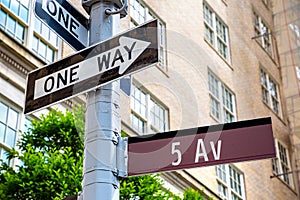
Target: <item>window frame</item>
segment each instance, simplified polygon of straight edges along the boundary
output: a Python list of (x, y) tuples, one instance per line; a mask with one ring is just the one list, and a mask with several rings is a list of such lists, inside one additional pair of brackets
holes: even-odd
[[(225, 22), (222, 19), (212, 8), (208, 3), (204, 1), (203, 4), (203, 12), (204, 32), (204, 39), (210, 46), (214, 48), (214, 49), (222, 59), (224, 59), (226, 62), (231, 63), (230, 47), (229, 32), (229, 28)], [(218, 24), (222, 25), (223, 31), (223, 37), (221, 37), (218, 33)], [(211, 15), (209, 19), (211, 21), (207, 21), (207, 12), (208, 10)], [(219, 48), (219, 42), (223, 45), (221, 46), (226, 48), (226, 50), (222, 49), (224, 48)], [(210, 36), (208, 36), (208, 31)]]
[[(3, 141), (1, 138), (0, 143), (0, 159), (4, 159), (2, 157), (2, 153), (8, 151), (12, 148), (16, 147), (17, 139), (18, 139), (19, 129), (21, 124), (22, 112), (10, 103), (2, 99), (0, 99), (0, 104), (2, 104), (7, 107), (7, 112), (5, 118), (6, 118), (6, 122), (4, 122), (0, 121), (0, 124), (4, 125), (4, 130)], [(10, 126), (8, 121), (9, 115), (10, 110), (13, 110), (16, 114), (17, 112), (17, 118), (15, 123), (15, 128), (11, 127)], [(6, 137), (8, 133), (8, 129), (10, 129), (14, 131), (15, 133), (14, 138), (14, 142), (13, 146), (9, 146), (11, 145), (6, 142)], [(7, 164), (11, 165), (11, 160), (7, 160)]]
[[(246, 199), (245, 194), (245, 182), (244, 173), (239, 170), (238, 168), (231, 164), (223, 164), (221, 165), (217, 165), (215, 166), (217, 185), (218, 194), (222, 199), (227, 200), (231, 200), (233, 195), (237, 197), (241, 200), (245, 200)], [(239, 175), (240, 193), (236, 191), (235, 190), (232, 186), (231, 175), (231, 171), (229, 170), (233, 170), (235, 173)], [(223, 177), (220, 177), (218, 172), (221, 171), (222, 171)], [(223, 190), (221, 191), (220, 192), (220, 187)]]
[[(136, 86), (139, 84), (134, 83), (133, 82), (131, 86), (130, 105), (130, 120), (131, 126), (134, 130), (138, 131), (139, 134), (142, 135), (158, 132), (163, 132), (168, 130), (169, 128), (169, 109), (156, 98), (142, 87)], [(163, 127), (157, 127), (154, 122), (152, 122), (151, 110), (153, 110), (150, 108), (153, 101), (157, 105), (162, 108), (163, 116), (164, 114), (164, 119), (162, 120), (164, 125)], [(136, 101), (136, 98), (134, 98), (133, 93), (137, 90), (145, 95), (145, 106), (144, 104), (145, 109), (145, 113), (143, 114), (140, 113), (135, 109), (133, 104), (139, 100)], [(134, 127), (132, 119), (133, 116), (139, 119), (142, 124), (143, 122), (143, 132), (140, 131), (140, 127), (136, 128)]]
[[(230, 88), (225, 85), (211, 70), (208, 70), (208, 87), (210, 102), (210, 116), (217, 121), (226, 123), (229, 122), (233, 122), (237, 120), (236, 105), (236, 99), (235, 95)], [(224, 93), (225, 89), (231, 96), (231, 100), (232, 111), (224, 102)], [(215, 115), (212, 111), (212, 100), (218, 104), (219, 117)], [(227, 120), (225, 116), (226, 112), (232, 116), (232, 120)], [(216, 87), (213, 87), (211, 83), (211, 77), (213, 77), (215, 82), (214, 81)], [(215, 91), (213, 93), (212, 88), (212, 86)], [(213, 94), (216, 93), (218, 94)]]
[[(275, 139), (276, 157), (274, 158), (272, 158), (272, 168), (273, 174), (277, 177), (278, 177), (286, 184), (293, 188), (294, 188), (294, 182), (292, 173), (288, 173), (292, 171), (292, 167), (290, 162), (289, 151), (289, 150), (286, 145), (277, 139)], [(283, 153), (285, 154), (284, 156), (286, 160), (282, 160), (282, 155)], [(283, 147), (284, 152), (280, 152)], [(287, 169), (283, 169), (283, 164), (284, 166)]]
[[(7, 32), (7, 34), (17, 41), (19, 43), (24, 45), (25, 44), (26, 44), (27, 31), (26, 31), (28, 28), (28, 23), (23, 22), (22, 20), (11, 11), (5, 6), (1, 6), (3, 7), (0, 7), (0, 11), (4, 13), (5, 13), (5, 17), (4, 22), (5, 20), (5, 25), (0, 24), (0, 28), (5, 31)], [(23, 34), (22, 38), (20, 38), (18, 37), (16, 31), (17, 33), (17, 25), (19, 25), (23, 27)], [(14, 30), (12, 33), (9, 29), (8, 24), (9, 17), (10, 18), (13, 20), (14, 20)], [(2, 3), (1, 5), (3, 5)]]
[[(131, 28), (132, 28), (148, 21), (154, 19), (158, 19), (158, 30), (157, 30), (159, 38), (158, 51), (159, 62), (158, 65), (162, 70), (167, 71), (167, 55), (166, 51), (167, 47), (166, 42), (166, 23), (142, 0), (129, 0), (129, 12), (130, 24)], [(132, 10), (133, 6), (132, 3), (134, 2), (135, 3), (136, 2), (144, 8), (144, 12), (143, 15), (144, 20), (142, 21), (138, 21), (135, 18)], [(140, 17), (140, 12), (139, 15)]]
[[(262, 99), (265, 104), (274, 112), (277, 116), (282, 117), (282, 112), (281, 97), (280, 92), (279, 85), (275, 79), (271, 77), (267, 71), (261, 67), (260, 70), (260, 82), (262, 94)], [(270, 82), (272, 82), (275, 87), (275, 94), (277, 97), (276, 99), (275, 97), (270, 90)], [(265, 76), (264, 82), (262, 79), (262, 74), (266, 75)], [(277, 103), (277, 106), (274, 105), (274, 101), (278, 102)], [(277, 109), (278, 111), (275, 110)], [(268, 96), (265, 96), (266, 95)]]
[[(34, 15), (32, 8), (33, 1), (28, 1), (27, 21), (22, 18), (21, 14), (15, 14), (13, 10), (8, 7), (0, 0), (1, 8), (1, 12), (5, 13), (4, 26), (0, 23), (0, 29), (7, 32), (10, 37), (25, 47), (31, 52), (46, 63), (51, 63), (58, 59), (60, 53), (59, 48), (62, 42), (56, 34), (47, 26), (39, 19)], [(33, 45), (34, 37), (38, 37), (40, 42), (41, 41), (46, 45), (46, 49), (51, 48), (53, 51), (53, 58), (50, 62), (49, 58), (47, 61), (47, 54), (46, 52), (45, 57), (41, 56), (38, 52), (33, 50)], [(34, 30), (36, 20), (45, 25), (49, 31), (50, 30), (56, 37), (56, 47), (50, 43), (54, 41), (49, 41), (49, 38), (46, 38), (39, 33)], [(14, 32), (8, 31), (7, 21), (10, 17), (14, 22)], [(17, 0), (18, 6), (19, 4), (18, 10), (20, 10), (19, 7), (23, 7), (24, 1)], [(18, 37), (19, 36), (17, 27), (21, 26), (22, 28), (21, 32), (22, 38)], [(11, 0), (9, 0), (9, 5), (11, 4)]]
[[(32, 40), (31, 51), (32, 51), (40, 58), (47, 63), (49, 63), (54, 62), (57, 58), (58, 51), (59, 45), (59, 38), (57, 34), (50, 29), (47, 25), (34, 15), (35, 16), (32, 16), (33, 29), (32, 30)], [(40, 44), (44, 44), (45, 46), (45, 55), (42, 55), (40, 52), (39, 46)], [(52, 60), (49, 60), (48, 57), (48, 53), (49, 49), (53, 52), (52, 56)], [(55, 37), (55, 45), (51, 44), (52, 41), (50, 41), (53, 36)], [(37, 49), (34, 48), (34, 44), (33, 46), (35, 40), (37, 40)], [(39, 27), (40, 30), (36, 30), (36, 26), (40, 26)], [(39, 25), (35, 24), (38, 23), (39, 23)], [(46, 32), (46, 35), (42, 35), (45, 34)]]
[[(264, 50), (267, 54), (273, 58), (274, 58), (273, 41), (270, 27), (260, 15), (255, 11), (253, 11), (253, 19), (255, 38), (258, 43)], [(265, 29), (267, 30), (262, 30)]]

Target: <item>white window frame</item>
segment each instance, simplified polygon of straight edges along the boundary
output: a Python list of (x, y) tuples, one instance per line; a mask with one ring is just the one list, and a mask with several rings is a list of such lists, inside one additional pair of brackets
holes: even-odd
[(267, 24), (258, 13), (254, 11), (253, 13), (254, 17), (254, 22), (255, 38), (261, 46), (272, 58), (274, 57), (273, 46), (271, 31), (271, 30)]
[[(18, 23), (24, 27), (23, 39), (21, 40), (16, 37), (16, 33), (10, 34), (9, 35), (19, 43), (24, 46), (36, 55), (42, 60), (47, 63), (49, 63), (55, 61), (59, 56), (59, 52), (60, 54), (59, 48), (61, 45), (62, 41), (58, 38), (57, 46), (52, 45), (50, 41), (48, 41), (48, 38), (45, 38), (34, 30), (35, 17), (33, 9), (32, 10), (34, 1), (29, 0), (29, 3), (28, 18), (27, 22), (23, 21), (20, 17), (13, 13), (10, 9), (3, 5), (1, 1), (0, 2), (1, 6), (1, 10), (2, 10), (13, 19)], [(54, 59), (51, 61), (47, 60), (46, 57), (41, 56), (39, 53), (33, 50), (33, 38), (37, 36), (39, 40), (46, 44), (46, 50), (49, 46), (54, 52)], [(7, 29), (7, 27), (3, 28), (3, 26), (0, 26), (0, 31), (4, 30), (5, 32)], [(56, 37), (59, 37), (56, 35), (55, 33)], [(49, 30), (48, 26), (47, 29)]]
[[(167, 131), (169, 128), (169, 119), (168, 121), (169, 115), (169, 110), (152, 95), (147, 92), (142, 88), (137, 86), (137, 84), (132, 84), (131, 88), (132, 86), (131, 93), (132, 91), (130, 102), (131, 100), (131, 111), (130, 115), (131, 125), (134, 130), (138, 131), (138, 133), (142, 135), (144, 134)], [(153, 102), (155, 103), (162, 108), (162, 110), (164, 117), (162, 124), (163, 122), (163, 127), (158, 127), (150, 120), (152, 120), (151, 115), (151, 106)], [(135, 110), (134, 105), (134, 99), (133, 94), (135, 90), (139, 90), (141, 92), (145, 95), (145, 109), (144, 114), (142, 114), (137, 110)], [(137, 129), (133, 126), (133, 122), (132, 120), (133, 116), (139, 119), (144, 125), (144, 130)]]
[[(35, 16), (34, 15), (32, 20), (34, 25), (33, 31), (32, 42), (32, 51), (37, 55), (43, 60), (47, 63), (49, 63), (54, 62), (57, 56), (56, 54), (57, 54), (59, 46), (59, 37), (46, 25), (42, 22)], [(39, 46), (37, 52), (34, 48), (33, 45), (35, 39), (37, 39), (38, 43), (38, 47), (42, 42), (46, 47), (46, 53), (45, 55), (41, 55), (39, 50)], [(49, 49), (54, 53), (53, 57), (50, 61), (47, 57), (47, 56)], [(35, 30), (36, 24), (34, 23), (38, 22), (40, 25), (40, 29), (39, 31)], [(50, 38), (54, 38), (56, 44), (53, 45), (52, 42), (54, 41), (48, 41), (52, 39)], [(42, 34), (47, 34), (48, 39), (44, 36)]]
[[(158, 19), (158, 26), (159, 46), (158, 52), (159, 60), (159, 67), (165, 71), (167, 71), (167, 63), (166, 44), (166, 25), (164, 21), (152, 10), (149, 7), (144, 1), (140, 0), (129, 0), (129, 5), (130, 27), (134, 27), (150, 20), (154, 19)], [(141, 6), (144, 8), (144, 13), (139, 13), (139, 15), (143, 15), (144, 20), (141, 21), (134, 18), (134, 15), (132, 6), (133, 4)]]
[[(224, 22), (215, 12), (209, 5), (206, 1), (203, 4), (203, 10), (204, 26), (205, 30), (204, 39), (217, 51), (219, 55), (229, 63), (231, 62), (230, 53), (229, 33), (228, 27)], [(223, 34), (224, 39), (218, 35), (217, 28), (217, 22), (218, 22), (224, 27)], [(211, 16), (211, 22), (206, 21), (206, 11), (208, 11)], [(224, 51), (220, 48), (219, 47), (219, 42), (226, 48)], [(210, 38), (207, 37), (207, 31), (211, 34)]]
[[(1, 7), (2, 13), (3, 11), (6, 15), (6, 26), (4, 27), (0, 25), (1, 29), (0, 30), (5, 30), (3, 31), (8, 32), (9, 35), (18, 42), (25, 45), (26, 39), (27, 34), (26, 34), (28, 26), (28, 22), (23, 21), (23, 20), (16, 15), (9, 9), (6, 6), (2, 5)], [(8, 25), (7, 18), (9, 15), (16, 23), (17, 24), (18, 24), (24, 28), (23, 38), (22, 39), (18, 38), (16, 32), (12, 33), (7, 29), (9, 29), (7, 23)], [(30, 15), (28, 15), (28, 18), (30, 18)], [(16, 27), (15, 28), (16, 30)]]
[[(262, 92), (262, 98), (264, 103), (268, 105), (275, 114), (281, 117), (282, 115), (282, 111), (280, 97), (279, 85), (267, 72), (267, 71), (262, 68), (260, 68), (260, 81)], [(272, 95), (270, 88), (271, 83), (273, 83), (274, 86), (275, 84), (275, 95)], [(277, 104), (277, 109), (276, 106), (274, 104), (274, 100)], [(264, 76), (264, 79), (262, 79), (262, 76)], [(266, 81), (263, 81), (264, 80)]]
[[(233, 195), (239, 198), (239, 200), (246, 200), (245, 191), (244, 174), (234, 166), (230, 164), (222, 164), (224, 165), (219, 165), (215, 166), (217, 183), (218, 193), (219, 196), (224, 200), (231, 200), (233, 199)], [(230, 173), (230, 169), (234, 170), (239, 176), (240, 182), (240, 194), (231, 186), (231, 182), (230, 177), (231, 179)], [(218, 171), (221, 171), (223, 176), (221, 178), (219, 175)], [(220, 188), (221, 186), (223, 191), (220, 191)], [(224, 196), (224, 192), (225, 190), (225, 194)]]
[[(0, 99), (0, 103), (1, 103), (8, 107), (8, 112), (10, 109), (16, 112), (17, 114), (16, 128), (13, 130), (15, 131), (14, 146), (10, 146), (6, 143), (1, 140), (0, 141), (0, 159), (2, 159), (2, 155), (1, 155), (3, 151), (8, 151), (12, 148), (16, 147), (18, 137), (21, 121), (22, 116), (22, 112), (14, 106), (10, 105), (12, 104), (2, 99)], [(6, 129), (10, 127), (9, 126), (6, 121), (5, 125)], [(8, 163), (9, 165), (13, 164), (10, 159), (9, 161), (8, 159)], [(7, 134), (7, 132), (6, 130), (4, 137), (5, 139), (5, 135)], [(0, 122), (2, 125), (3, 123), (4, 122)], [(7, 115), (6, 117), (8, 117)]]
[[(208, 80), (210, 103), (210, 114), (213, 118), (219, 122), (232, 122), (237, 120), (236, 111), (235, 94), (210, 70), (208, 70)], [(224, 96), (226, 90), (231, 96), (232, 103), (231, 101), (232, 110), (230, 110), (226, 104), (225, 106), (224, 99), (225, 101)], [(219, 113), (219, 117), (215, 115), (212, 111), (213, 107), (213, 102), (218, 104), (219, 105), (217, 108)], [(210, 82), (211, 78), (209, 77), (213, 77), (216, 82), (214, 83), (216, 83), (215, 92), (213, 92), (211, 87), (215, 86), (215, 85)], [(231, 115), (232, 116), (232, 120), (227, 120), (225, 116), (226, 113)], [(213, 94), (216, 92), (217, 94)]]
[[(290, 162), (289, 153), (287, 146), (283, 143), (277, 139), (275, 139), (276, 156), (277, 157), (272, 159), (272, 168), (274, 175), (278, 176), (281, 180), (291, 187), (294, 188), (294, 186), (292, 174), (291, 172), (292, 170)], [(283, 167), (284, 165), (284, 169)]]

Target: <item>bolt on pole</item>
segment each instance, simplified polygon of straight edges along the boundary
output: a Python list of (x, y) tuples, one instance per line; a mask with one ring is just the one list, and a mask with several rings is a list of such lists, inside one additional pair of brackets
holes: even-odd
[[(116, 81), (90, 92), (87, 95), (86, 118), (84, 145), (84, 153), (83, 176), (82, 186), (83, 188), (81, 196), (83, 200), (115, 200), (119, 199), (119, 186), (118, 169), (117, 146), (120, 140), (121, 123), (120, 110), (120, 81)], [(83, 0), (82, 5), (90, 15), (89, 46), (98, 43), (111, 37), (119, 32), (120, 26), (120, 14), (113, 13), (113, 15), (106, 14), (106, 10), (113, 11), (119, 9), (115, 1), (117, 0)]]

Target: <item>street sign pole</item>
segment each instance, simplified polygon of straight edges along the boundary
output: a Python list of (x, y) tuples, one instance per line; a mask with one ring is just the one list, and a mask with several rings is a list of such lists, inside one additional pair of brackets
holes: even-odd
[[(119, 140), (121, 127), (120, 108), (120, 85), (119, 80), (106, 85), (87, 94), (86, 119), (84, 146), (83, 183), (83, 189), (82, 194), (83, 200), (94, 200), (101, 199), (106, 200), (119, 199), (119, 186), (117, 164), (117, 145)], [(106, 1), (101, 1), (94, 0), (90, 1), (83, 1), (83, 5), (90, 14), (90, 35), (89, 46), (109, 38), (119, 32), (120, 22), (120, 14), (109, 15), (105, 14), (105, 10), (116, 10), (115, 5), (112, 0)], [(90, 7), (86, 5), (90, 3)]]

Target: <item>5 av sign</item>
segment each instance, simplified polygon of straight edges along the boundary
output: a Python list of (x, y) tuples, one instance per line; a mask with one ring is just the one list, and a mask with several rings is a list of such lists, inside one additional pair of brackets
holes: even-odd
[(273, 136), (271, 118), (261, 118), (252, 120), (202, 127), (160, 133), (153, 135), (149, 135), (142, 137), (132, 137), (128, 138), (128, 175), (131, 176), (152, 173), (175, 170), (215, 165), (236, 162), (270, 158), (275, 157), (274, 137)]
[(68, 1), (64, 0), (36, 0), (35, 5), (35, 12), (38, 17), (47, 25), (53, 30), (67, 43), (76, 50), (81, 50), (87, 47), (88, 41), (88, 28), (89, 20), (84, 16), (73, 6)]

